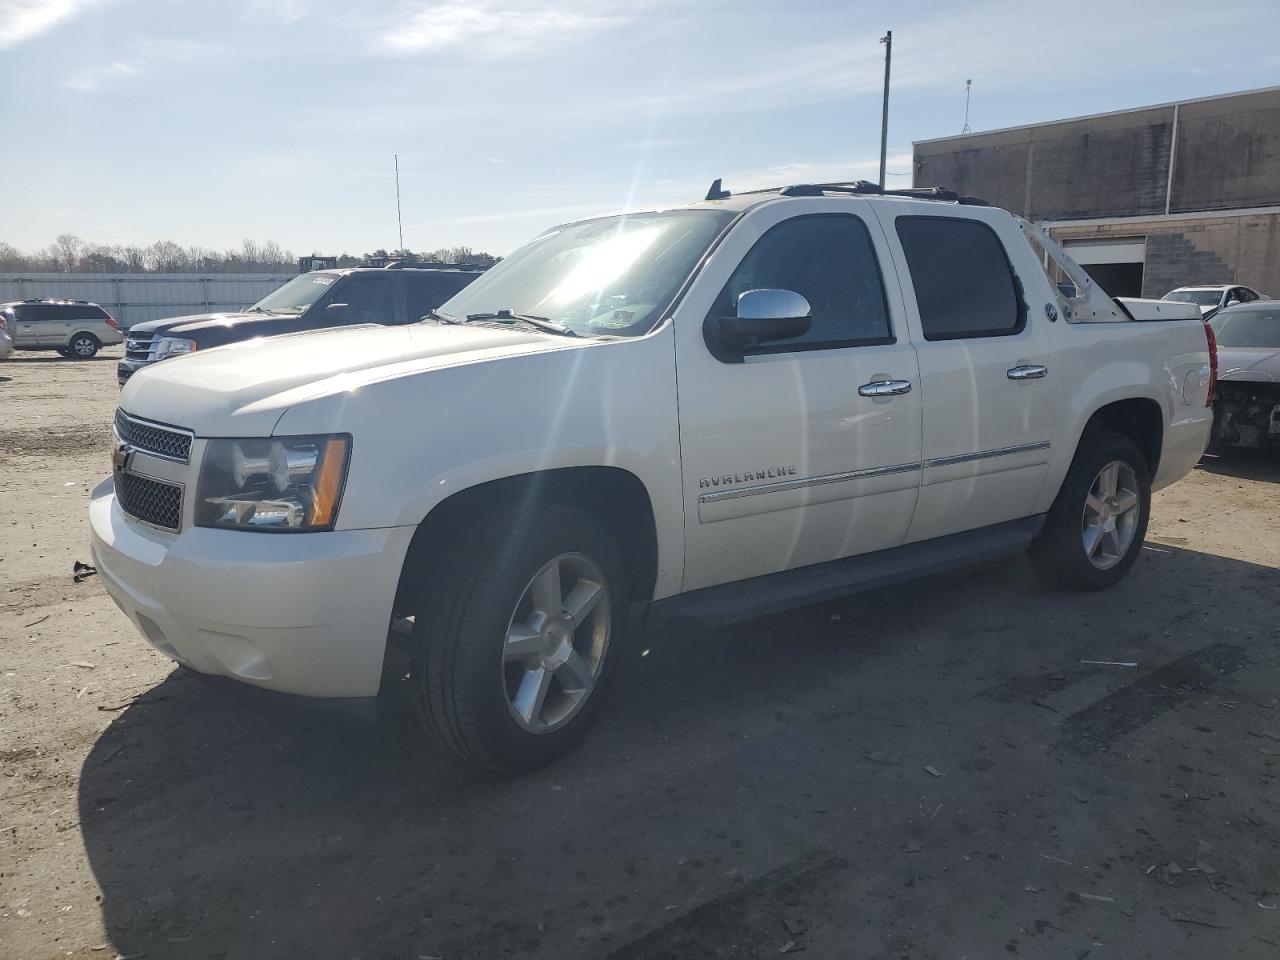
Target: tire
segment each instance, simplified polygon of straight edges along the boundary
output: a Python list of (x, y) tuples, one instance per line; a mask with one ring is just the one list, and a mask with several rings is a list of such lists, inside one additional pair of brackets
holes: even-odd
[[(413, 687), (419, 715), (429, 734), (469, 762), (507, 773), (527, 772), (552, 762), (576, 746), (593, 722), (622, 663), (629, 601), (624, 565), (616, 543), (600, 523), (585, 512), (551, 503), (522, 518), (512, 507), (474, 531), (425, 572), (415, 608)], [(560, 608), (580, 610), (578, 623), (541, 612), (557, 605), (548, 573), (553, 563), (560, 579)], [(590, 606), (585, 603), (598, 580), (601, 589)]]
[(91, 359), (96, 355), (101, 345), (98, 339), (93, 334), (81, 332), (74, 335), (71, 339), (64, 355), (74, 359)]
[[(1083, 591), (1106, 589), (1122, 579), (1139, 556), (1148, 525), (1151, 495), (1149, 467), (1135, 443), (1124, 435), (1100, 429), (1089, 429), (1083, 437), (1059, 493), (1028, 553), (1041, 576), (1056, 585)], [(1101, 475), (1106, 471), (1115, 478), (1113, 497), (1105, 496), (1109, 480)]]
[(57, 348), (56, 352), (61, 356), (65, 358), (71, 358), (73, 355), (69, 349), (65, 348)]

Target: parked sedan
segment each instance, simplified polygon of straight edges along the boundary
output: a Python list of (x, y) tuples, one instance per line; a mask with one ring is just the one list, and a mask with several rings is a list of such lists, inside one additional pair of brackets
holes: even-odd
[(1207, 319), (1215, 314), (1218, 310), (1240, 304), (1270, 299), (1253, 289), (1242, 285), (1214, 285), (1212, 286), (1193, 286), (1181, 287), (1167, 293), (1162, 299), (1196, 304), (1200, 309), (1203, 317)]
[(1210, 442), (1223, 446), (1257, 447), (1280, 449), (1280, 301), (1258, 301), (1253, 303), (1237, 305), (1216, 314), (1209, 322), (1216, 335), (1218, 348), (1218, 380), (1214, 404), (1215, 416)]

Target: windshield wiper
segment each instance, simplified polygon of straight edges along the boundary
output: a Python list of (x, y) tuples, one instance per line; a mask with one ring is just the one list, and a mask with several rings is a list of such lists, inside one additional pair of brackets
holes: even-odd
[(464, 322), (450, 315), (443, 314), (433, 308), (426, 311), (419, 319), (429, 319), (448, 324), (460, 324)]
[(569, 328), (544, 317), (532, 315), (514, 313), (510, 310), (505, 308), (489, 313), (467, 314), (466, 321), (484, 321), (488, 320), (507, 321), (513, 320), (523, 322), (542, 331), (570, 337), (579, 337), (578, 333)]

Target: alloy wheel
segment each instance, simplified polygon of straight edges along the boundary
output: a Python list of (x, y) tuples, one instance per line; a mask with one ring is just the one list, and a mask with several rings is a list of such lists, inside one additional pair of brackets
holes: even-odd
[(564, 553), (549, 561), (536, 573), (525, 588), (508, 624), (502, 660), (503, 687), (510, 714), (526, 732), (548, 733), (565, 725), (588, 699), (599, 678), (610, 638), (612, 618), (609, 587), (599, 567), (585, 554)]
[(1131, 549), (1140, 516), (1141, 495), (1135, 471), (1129, 464), (1121, 460), (1115, 460), (1105, 465), (1095, 477), (1085, 501), (1082, 520), (1082, 544), (1089, 561), (1098, 569), (1108, 569), (1121, 561)]

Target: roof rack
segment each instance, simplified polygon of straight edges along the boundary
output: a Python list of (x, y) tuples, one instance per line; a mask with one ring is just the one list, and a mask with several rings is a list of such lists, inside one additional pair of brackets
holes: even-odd
[[(894, 189), (883, 188), (878, 184), (863, 180), (848, 182), (802, 184), (748, 191), (749, 194), (776, 193), (788, 197), (821, 196), (832, 194), (875, 196), (890, 196), (955, 203), (963, 205), (989, 206), (988, 202), (980, 198), (964, 195), (939, 187), (925, 187)], [(732, 193), (723, 189), (721, 177), (712, 183), (705, 200), (727, 199)]]
[(450, 263), (410, 259), (388, 260), (381, 269), (427, 269), (450, 270), (478, 270), (483, 269), (480, 265), (472, 263)]

